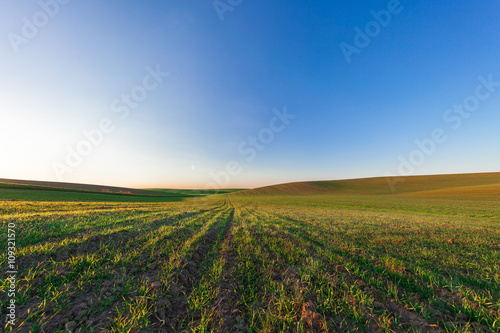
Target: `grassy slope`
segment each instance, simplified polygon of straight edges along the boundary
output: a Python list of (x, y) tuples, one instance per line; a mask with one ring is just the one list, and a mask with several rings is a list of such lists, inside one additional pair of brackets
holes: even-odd
[(306, 207), (315, 207), (344, 208), (396, 212), (412, 212), (430, 215), (442, 215), (500, 221), (500, 173), (448, 175), (406, 177), (404, 182), (399, 183), (395, 193), (391, 192), (385, 178), (374, 178), (336, 181), (292, 183), (266, 187), (235, 193), (230, 196), (234, 198), (244, 198), (255, 203), (260, 202), (274, 204), (283, 204)]
[(100, 185), (70, 183), (58, 182), (36, 181), (25, 180), (5, 179), (0, 179), (0, 184), (9, 184), (15, 187), (14, 185), (18, 185), (22, 186), (27, 189), (59, 189), (95, 192), (116, 193), (124, 193), (138, 195), (156, 195), (158, 194), (147, 190), (119, 187)]
[(20, 180), (18, 183), (10, 183), (0, 182), (0, 200), (42, 201), (60, 201), (83, 202), (101, 201), (106, 202), (154, 202), (179, 201), (192, 196), (188, 194), (165, 193), (141, 190), (95, 186), (91, 185), (73, 184), (77, 186), (71, 186), (71, 184), (57, 183), (46, 183), (53, 186), (42, 186), (29, 182), (22, 184)]
[[(299, 182), (275, 185), (240, 192), (238, 195), (300, 195), (323, 194), (397, 194), (412, 193), (447, 189), (448, 193), (454, 193), (453, 189), (458, 189), (462, 187), (476, 186), (474, 192), (479, 193), (484, 190), (479, 186), (487, 186), (487, 194), (492, 192), (491, 185), (500, 185), (500, 173), (479, 173), (475, 174), (436, 175), (428, 176), (421, 176), (401, 177), (395, 187), (395, 192), (392, 192), (386, 177), (328, 181), (319, 181)], [(498, 187), (493, 192), (498, 195)], [(458, 190), (456, 194), (461, 194)]]
[(35, 181), (0, 179), (0, 200), (52, 201), (89, 202), (97, 201), (110, 202), (155, 202), (180, 201), (189, 198), (204, 196), (214, 194), (225, 194), (240, 191), (240, 189), (202, 190), (166, 189), (136, 189), (97, 185), (67, 183)]

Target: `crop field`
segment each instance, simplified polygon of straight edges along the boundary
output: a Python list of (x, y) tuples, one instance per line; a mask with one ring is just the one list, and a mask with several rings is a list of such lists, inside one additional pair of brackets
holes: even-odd
[[(452, 198), (402, 194), (382, 196), (378, 195), (248, 195), (233, 193), (190, 199), (180, 202), (100, 202), (0, 201), (0, 215), (2, 226), (1, 248), (7, 249), (7, 229), (15, 232), (15, 264), (17, 268), (15, 288), (15, 326), (5, 324), (5, 331), (28, 332), (420, 332), (500, 332), (500, 211), (496, 194), (479, 196), (474, 202), (456, 195)], [(8, 313), (10, 281), (4, 280), (0, 291), (2, 326)], [(8, 259), (5, 249), (0, 257), (1, 267), (7, 270)]]

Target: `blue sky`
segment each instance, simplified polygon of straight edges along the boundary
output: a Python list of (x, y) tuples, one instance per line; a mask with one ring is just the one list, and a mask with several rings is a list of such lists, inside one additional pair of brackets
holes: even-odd
[[(253, 187), (290, 181), (350, 178), (405, 174), (410, 164), (410, 174), (424, 174), (498, 171), (500, 163), (500, 91), (499, 2), (466, 3), (453, 1), (314, 1), (218, 1), (218, 11), (212, 1), (67, 1), (46, 0), (42, 1), (8, 0), (0, 4), (0, 177), (89, 183), (141, 187)], [(472, 103), (479, 85), (483, 97), (454, 130), (458, 113), (446, 113), (455, 104)], [(370, 43), (346, 58), (341, 45), (356, 46), (357, 30), (369, 35)], [(445, 140), (424, 151), (414, 141), (429, 142), (435, 129), (442, 129)], [(269, 137), (270, 122), (286, 109), (291, 118)], [(140, 97), (124, 118), (123, 97), (133, 93)], [(261, 138), (267, 143), (252, 147), (249, 137)], [(374, 19), (373, 11), (386, 20), (383, 26)], [(95, 144), (89, 141), (83, 132), (94, 133)], [(107, 134), (99, 129), (102, 121), (106, 124)], [(157, 82), (150, 74), (161, 73)], [(380, 13), (390, 12), (390, 21)]]

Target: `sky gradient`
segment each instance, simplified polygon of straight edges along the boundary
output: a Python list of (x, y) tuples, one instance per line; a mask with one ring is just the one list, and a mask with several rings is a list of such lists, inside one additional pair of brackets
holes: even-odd
[[(393, 175), (499, 171), (500, 161), (500, 2), (487, 0), (480, 3), (450, 1), (299, 1), (242, 1), (234, 7), (226, 1), (107, 1), (5, 0), (0, 6), (0, 178), (61, 181), (137, 187), (254, 187), (291, 181), (354, 178)], [(441, 130), (440, 143), (432, 139), (434, 131)], [(346, 56), (346, 46), (355, 51)]]

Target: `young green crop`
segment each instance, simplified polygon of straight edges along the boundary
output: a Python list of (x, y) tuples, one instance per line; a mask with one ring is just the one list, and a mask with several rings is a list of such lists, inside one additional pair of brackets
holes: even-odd
[[(2, 229), (7, 230), (9, 222), (16, 225), (16, 263), (18, 267), (16, 289), (16, 330), (25, 328), (35, 332), (129, 332), (150, 331), (183, 332), (346, 332), (367, 331), (404, 332), (494, 332), (500, 330), (500, 241), (499, 208), (488, 200), (467, 204), (462, 201), (425, 200), (401, 196), (384, 199), (379, 196), (268, 196), (246, 197), (230, 195), (219, 195), (199, 201), (153, 203), (67, 202), (0, 202)], [(9, 282), (5, 279), (1, 285), (1, 316), (7, 316)], [(8, 260), (5, 250), (0, 257), (0, 262), (4, 268)], [(0, 246), (6, 250), (8, 244), (3, 236)], [(13, 330), (13, 326), (5, 325), (5, 331)]]

